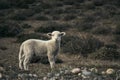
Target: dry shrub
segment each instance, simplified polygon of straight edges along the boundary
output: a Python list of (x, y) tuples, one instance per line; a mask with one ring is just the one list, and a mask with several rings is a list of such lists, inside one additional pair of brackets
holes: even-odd
[(49, 20), (49, 17), (45, 15), (39, 14), (35, 15), (32, 17), (32, 19), (46, 21), (44, 20)]
[(117, 25), (113, 33), (119, 35), (120, 33), (120, 24), (117, 24)]
[(48, 38), (48, 37), (42, 34), (38, 34), (34, 33), (27, 34), (21, 33), (23, 34), (19, 34), (17, 37), (16, 43), (17, 42), (22, 42), (28, 39), (40, 39), (47, 40)]
[(7, 19), (8, 17), (8, 19), (19, 20), (25, 20), (29, 17), (33, 15), (35, 13), (34, 10), (28, 9), (19, 9), (21, 10), (17, 10), (12, 13), (13, 14), (8, 15)]
[(104, 0), (93, 0), (94, 5), (97, 6), (103, 6), (101, 5), (105, 4)]
[(111, 33), (112, 29), (110, 27), (104, 26), (99, 26), (94, 28), (90, 31), (94, 34), (101, 34), (106, 35)]
[(113, 41), (117, 42), (117, 44), (120, 40), (120, 35), (114, 35)]
[(72, 20), (74, 19), (78, 16), (71, 14), (64, 15), (66, 14), (62, 15), (63, 17), (62, 21), (63, 20), (67, 21)]
[(35, 32), (46, 33), (51, 32), (56, 30), (59, 31), (63, 31), (67, 29), (68, 28), (70, 28), (70, 25), (66, 23), (62, 23), (64, 24), (56, 22), (51, 21), (53, 22), (50, 21), (48, 22), (43, 24), (39, 27), (35, 29)]
[(120, 55), (120, 54), (117, 50), (117, 48), (115, 44), (110, 44), (108, 45), (107, 45), (103, 47), (100, 48), (100, 49), (93, 53), (88, 56), (93, 59), (107, 60), (115, 60), (119, 59)]
[(8, 0), (0, 0), (0, 9), (6, 9), (10, 8), (10, 2), (9, 4)]
[(12, 21), (8, 21), (0, 23), (0, 37), (14, 37), (22, 32), (24, 30), (20, 27), (19, 23)]
[(62, 51), (65, 53), (72, 53), (76, 54), (81, 53), (83, 55), (85, 55), (89, 53), (93, 52), (98, 49), (102, 46), (103, 46), (103, 42), (100, 41), (94, 37), (90, 35), (82, 36), (77, 36), (73, 35), (75, 36), (67, 36), (63, 37), (62, 42), (62, 48), (63, 46)]
[(24, 29), (28, 28), (31, 28), (32, 26), (26, 23), (22, 23), (24, 24), (21, 24), (22, 28), (26, 28)]

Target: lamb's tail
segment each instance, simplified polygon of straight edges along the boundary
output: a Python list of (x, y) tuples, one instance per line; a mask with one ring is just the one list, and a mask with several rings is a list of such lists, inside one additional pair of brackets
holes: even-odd
[(19, 68), (22, 69), (23, 69), (23, 65), (24, 55), (23, 49), (23, 45), (20, 46), (19, 57)]

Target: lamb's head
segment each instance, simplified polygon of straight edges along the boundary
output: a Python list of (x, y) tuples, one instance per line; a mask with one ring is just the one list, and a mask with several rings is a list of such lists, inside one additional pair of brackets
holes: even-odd
[(49, 36), (54, 40), (60, 41), (62, 36), (63, 36), (67, 33), (58, 31), (54, 31), (51, 33), (46, 34)]

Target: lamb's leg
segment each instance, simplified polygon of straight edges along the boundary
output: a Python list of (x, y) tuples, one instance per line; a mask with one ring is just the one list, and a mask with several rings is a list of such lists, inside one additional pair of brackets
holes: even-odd
[(23, 65), (24, 57), (22, 57), (19, 61), (19, 68), (22, 69), (23, 69)]
[(24, 70), (29, 70), (29, 64), (32, 57), (32, 55), (28, 54), (30, 55), (26, 55), (23, 63), (24, 67)]
[(51, 55), (48, 55), (48, 59), (52, 70), (53, 69), (55, 68), (55, 56)]

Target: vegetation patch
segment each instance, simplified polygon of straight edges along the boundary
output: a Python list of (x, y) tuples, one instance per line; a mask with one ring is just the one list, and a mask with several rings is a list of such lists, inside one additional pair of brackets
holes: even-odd
[(0, 37), (14, 37), (22, 32), (24, 30), (20, 27), (19, 23), (12, 21), (8, 21), (0, 23)]
[(25, 23), (21, 25), (23, 29), (24, 27), (26, 29), (27, 28), (31, 28), (32, 26), (26, 23)]
[(63, 52), (67, 53), (71, 53), (78, 54), (79, 53), (83, 55), (87, 55), (89, 53), (93, 52), (103, 46), (103, 42), (101, 42), (101, 41), (97, 39), (92, 36), (88, 35), (84, 36), (80, 36), (80, 37), (73, 35), (75, 36), (67, 36), (63, 38), (62, 44), (63, 50), (62, 48)]
[(94, 34), (103, 34), (104, 35), (112, 33), (112, 31), (110, 27), (104, 26), (103, 27), (101, 26), (97, 27), (96, 27), (90, 31)]
[(57, 22), (53, 22), (49, 21), (49, 22), (43, 24), (39, 27), (35, 29), (35, 32), (46, 33), (51, 32), (56, 30), (59, 31), (63, 31), (71, 27), (69, 24), (65, 23), (62, 24)]
[(95, 52), (91, 54), (90, 55), (91, 58), (94, 59), (107, 60), (118, 60), (120, 56), (120, 53), (118, 51), (116, 46), (114, 45), (107, 45), (103, 47), (102, 47), (98, 50)]
[(20, 43), (26, 40), (31, 39), (40, 39), (47, 40), (48, 38), (48, 37), (41, 34), (32, 33), (30, 34), (23, 34), (25, 33), (18, 35), (17, 38), (16, 42), (20, 42)]

